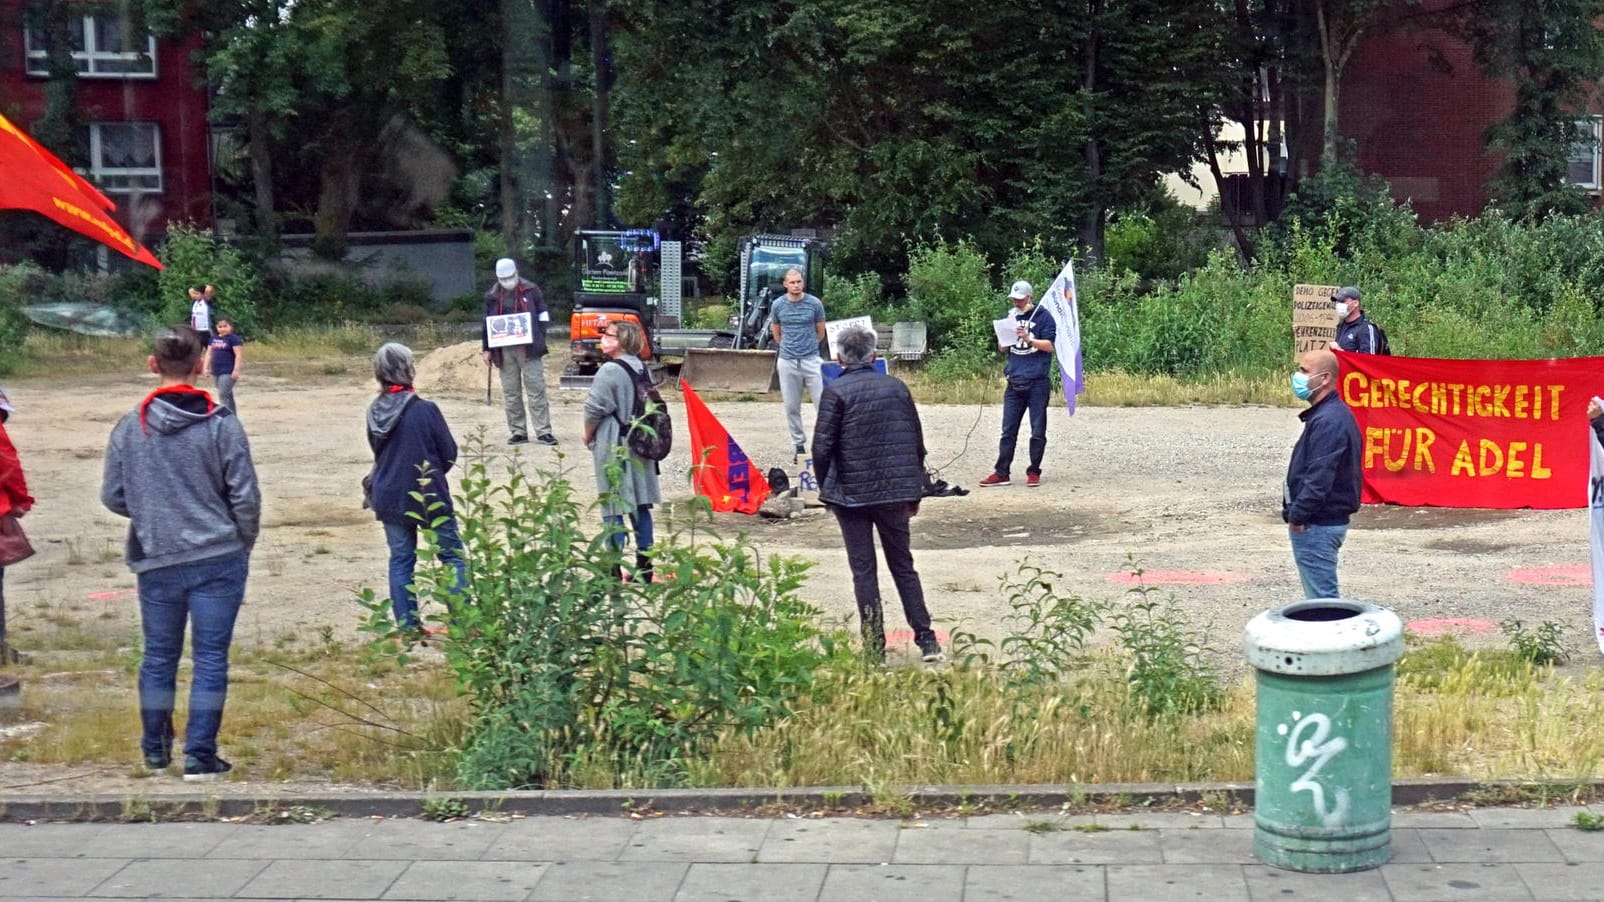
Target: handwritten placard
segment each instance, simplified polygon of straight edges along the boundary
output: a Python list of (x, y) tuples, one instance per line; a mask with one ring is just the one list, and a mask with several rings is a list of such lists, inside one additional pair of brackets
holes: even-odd
[(833, 321), (827, 321), (825, 326), (830, 358), (835, 359), (838, 355), (838, 348), (837, 337), (839, 333), (852, 326), (860, 326), (874, 332), (875, 328), (871, 317), (867, 316), (856, 317)]
[(1297, 284), (1293, 288), (1292, 327), (1295, 354), (1300, 355), (1308, 351), (1327, 348), (1334, 340), (1336, 335), (1337, 318), (1330, 298), (1340, 286)]

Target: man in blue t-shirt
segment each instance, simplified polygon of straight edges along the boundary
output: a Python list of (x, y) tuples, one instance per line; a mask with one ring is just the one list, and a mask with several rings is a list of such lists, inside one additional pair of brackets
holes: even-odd
[(796, 455), (805, 454), (806, 442), (801, 412), (802, 394), (804, 386), (817, 409), (823, 386), (819, 342), (825, 338), (825, 310), (820, 299), (804, 291), (804, 278), (800, 269), (792, 268), (786, 272), (783, 281), (786, 292), (774, 301), (769, 323), (774, 342), (778, 349), (777, 369), (790, 436)]
[(1031, 435), (1029, 447), (1030, 461), (1027, 471), (1027, 485), (1032, 488), (1040, 486), (1041, 465), (1046, 445), (1047, 406), (1051, 391), (1050, 371), (1056, 336), (1056, 322), (1047, 310), (1033, 305), (1033, 290), (1031, 284), (1023, 280), (1014, 282), (1010, 295), (1014, 310), (1016, 340), (1010, 345), (999, 344), (998, 349), (1008, 355), (1004, 373), (1007, 383), (1004, 394), (1002, 424), (999, 453), (993, 472), (978, 483), (982, 488), (1011, 485), (1010, 473), (1021, 421), (1026, 411), (1030, 413)]

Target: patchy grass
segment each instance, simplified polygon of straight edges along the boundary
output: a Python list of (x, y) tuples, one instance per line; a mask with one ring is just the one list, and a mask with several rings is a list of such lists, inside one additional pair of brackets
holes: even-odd
[[(1115, 371), (1086, 374), (1087, 391), (1080, 399), (1079, 404), (1107, 407), (1246, 404), (1289, 406), (1293, 401), (1284, 378), (1278, 375), (1241, 375), (1232, 373), (1184, 382), (1168, 376), (1144, 376)], [(918, 368), (892, 366), (891, 372), (907, 383), (917, 400), (923, 403), (966, 404), (999, 403), (1004, 383), (998, 374), (977, 375), (965, 378), (937, 378)], [(1060, 404), (1063, 399), (1055, 394), (1055, 400)]]
[[(903, 788), (910, 785), (1242, 781), (1253, 778), (1254, 702), (1250, 680), (1228, 688), (1219, 708), (1154, 715), (1135, 698), (1114, 649), (1102, 649), (1059, 681), (1022, 690), (985, 667), (881, 670), (835, 664), (820, 674), (815, 694), (790, 717), (754, 733), (724, 733), (706, 756), (688, 764), (687, 783), (704, 786), (862, 786), (881, 812), (907, 816), (915, 807)], [(428, 651), (403, 667), (367, 647), (339, 643), (329, 627), (236, 647), (223, 750), (251, 778), (349, 781), (446, 792), (457, 788), (455, 756), (467, 722), (467, 707), (442, 664)], [(1518, 790), (1493, 787), (1484, 801), (1535, 803), (1582, 799), (1604, 767), (1604, 672), (1559, 673), (1502, 650), (1470, 652), (1453, 640), (1411, 641), (1396, 688), (1394, 770), (1398, 776), (1468, 775), (1485, 780), (1530, 780)], [(16, 671), (25, 683), (23, 718), (48, 725), (36, 733), (0, 741), (0, 757), (43, 763), (112, 763), (140, 777), (135, 682), (139, 658), (138, 626), (63, 611), (24, 634), (30, 660)]]
[[(227, 712), (220, 740), (225, 755), (255, 780), (324, 779), (423, 789), (450, 782), (454, 772), (453, 752), (466, 711), (445, 669), (436, 662), (416, 661), (404, 671), (387, 660), (320, 639), (297, 648), (278, 642), (271, 649), (235, 644)], [(25, 683), (22, 717), (48, 725), (31, 736), (0, 741), (0, 758), (38, 763), (126, 763), (133, 776), (148, 774), (140, 763), (136, 688), (139, 640), (137, 631), (106, 632), (91, 642), (96, 626), (78, 627), (77, 651), (62, 650), (53, 631), (47, 651), (30, 653), (29, 662), (15, 671)], [(179, 725), (183, 722), (189, 673), (187, 660), (180, 673)]]

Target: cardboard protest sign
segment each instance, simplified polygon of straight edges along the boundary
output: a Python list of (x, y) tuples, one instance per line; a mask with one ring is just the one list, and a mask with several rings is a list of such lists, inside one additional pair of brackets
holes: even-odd
[(1292, 331), (1295, 355), (1301, 355), (1308, 351), (1326, 348), (1335, 340), (1337, 320), (1330, 297), (1340, 288), (1336, 286), (1297, 284), (1293, 290)]

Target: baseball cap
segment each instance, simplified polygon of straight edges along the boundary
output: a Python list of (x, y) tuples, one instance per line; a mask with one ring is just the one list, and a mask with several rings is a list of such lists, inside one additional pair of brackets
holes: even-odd
[(516, 265), (512, 259), (508, 258), (502, 258), (497, 260), (495, 267), (495, 274), (498, 279), (507, 279), (517, 276), (517, 270)]
[(1360, 291), (1355, 287), (1350, 286), (1341, 288), (1332, 296), (1333, 300), (1341, 301), (1346, 300), (1360, 300)]
[(1020, 299), (1033, 297), (1033, 289), (1031, 285), (1028, 281), (1020, 280), (1013, 283), (1009, 297), (1012, 299)]

